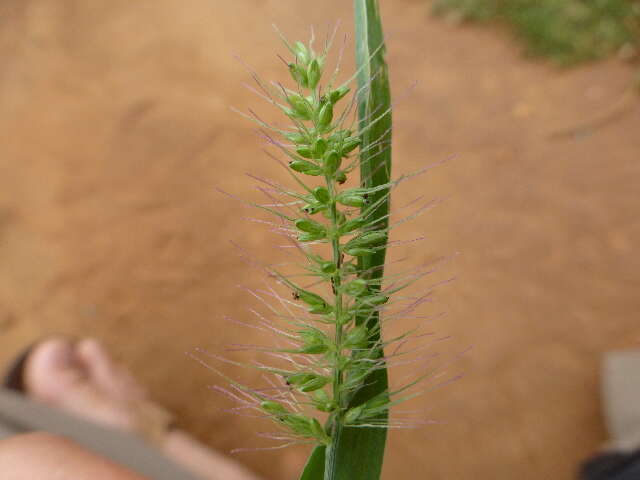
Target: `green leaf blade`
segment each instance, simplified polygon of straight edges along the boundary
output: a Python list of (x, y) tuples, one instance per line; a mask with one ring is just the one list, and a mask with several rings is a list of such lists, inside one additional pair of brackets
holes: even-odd
[(326, 447), (322, 445), (314, 448), (306, 464), (300, 480), (323, 480), (324, 476), (324, 471)]

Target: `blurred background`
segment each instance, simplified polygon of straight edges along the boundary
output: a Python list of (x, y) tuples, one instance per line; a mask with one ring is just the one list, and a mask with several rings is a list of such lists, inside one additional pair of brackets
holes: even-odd
[[(415, 401), (437, 423), (423, 429), (391, 433), (383, 478), (563, 480), (573, 478), (577, 464), (606, 439), (599, 401), (599, 361), (606, 350), (637, 348), (640, 338), (640, 257), (635, 247), (640, 239), (640, 109), (636, 89), (639, 6), (637, 1), (382, 0), (394, 93), (397, 99), (394, 167), (399, 175), (447, 158), (447, 163), (403, 187), (402, 199), (423, 195), (447, 199), (439, 207), (405, 227), (402, 235), (428, 237), (410, 250), (416, 261), (459, 253), (443, 275), (457, 280), (437, 291), (435, 309), (449, 312), (432, 327), (452, 339), (437, 348), (453, 355), (473, 346), (455, 365), (466, 377)], [(250, 76), (234, 58), (236, 53), (265, 78), (280, 78), (284, 72), (276, 53), (285, 53), (270, 25), (275, 22), (292, 38), (307, 38), (310, 24), (322, 29), (342, 18), (342, 33), (352, 34), (351, 2), (292, 0), (0, 0), (0, 361), (7, 362), (33, 340), (54, 332), (98, 337), (148, 385), (154, 397), (178, 414), (180, 424), (220, 451), (265, 446), (255, 435), (256, 421), (226, 414), (227, 403), (207, 387), (220, 380), (184, 354), (198, 347), (209, 348), (240, 341), (260, 343), (259, 336), (231, 328), (222, 315), (244, 318), (250, 298), (237, 284), (260, 281), (255, 271), (238, 257), (230, 240), (268, 258), (275, 240), (267, 230), (242, 219), (251, 212), (215, 191), (215, 186), (251, 200), (256, 185), (245, 173), (276, 175), (248, 121), (230, 111), (230, 106), (270, 110), (241, 86)], [(308, 449), (297, 448), (244, 454), (237, 458), (270, 480), (296, 478)], [(248, 375), (229, 365), (225, 372), (246, 379)]]

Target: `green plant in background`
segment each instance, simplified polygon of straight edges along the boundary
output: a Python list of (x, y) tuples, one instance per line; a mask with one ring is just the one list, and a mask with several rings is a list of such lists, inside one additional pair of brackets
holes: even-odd
[(528, 54), (550, 57), (556, 63), (564, 66), (605, 57), (626, 46), (636, 49), (640, 46), (640, 1), (636, 0), (434, 0), (433, 10), (436, 14), (455, 13), (460, 19), (485, 22), (496, 20), (510, 25), (518, 36), (524, 40)]
[[(307, 443), (315, 447), (300, 479), (304, 480), (376, 480), (380, 478), (387, 428), (423, 425), (414, 419), (388, 419), (389, 408), (421, 393), (419, 385), (433, 377), (436, 369), (419, 370), (413, 379), (392, 391), (387, 384), (387, 367), (395, 361), (408, 364), (407, 355), (423, 348), (405, 351), (407, 343), (419, 337), (419, 327), (390, 339), (382, 336), (383, 322), (408, 316), (429, 297), (430, 289), (417, 296), (400, 297), (396, 295), (430, 272), (434, 265), (424, 265), (403, 273), (383, 275), (390, 231), (403, 222), (390, 223), (390, 193), (406, 176), (394, 181), (390, 180), (392, 119), (390, 92), (380, 14), (377, 0), (355, 0), (357, 72), (349, 80), (339, 84), (341, 53), (335, 68), (330, 69), (328, 55), (335, 33), (328, 38), (321, 51), (316, 51), (313, 34), (309, 43), (291, 42), (281, 35), (290, 55), (286, 62), (293, 85), (267, 84), (252, 72), (259, 89), (253, 91), (283, 114), (287, 125), (269, 125), (252, 112), (247, 116), (259, 125), (262, 136), (286, 158), (286, 168), (298, 189), (294, 191), (271, 180), (254, 177), (265, 186), (261, 190), (268, 198), (268, 204), (250, 204), (274, 215), (277, 221), (269, 223), (305, 259), (298, 272), (286, 273), (274, 265), (260, 265), (277, 284), (251, 293), (267, 307), (269, 316), (255, 312), (259, 329), (274, 335), (278, 345), (259, 348), (275, 363), (252, 365), (266, 375), (269, 386), (258, 390), (227, 378), (230, 388), (216, 388), (242, 404), (237, 408), (270, 418), (280, 429), (268, 437), (287, 443)], [(417, 204), (410, 218), (422, 214), (432, 202)], [(360, 179), (350, 178), (359, 170)], [(293, 298), (280, 292), (286, 288)], [(392, 354), (384, 353), (393, 344)]]

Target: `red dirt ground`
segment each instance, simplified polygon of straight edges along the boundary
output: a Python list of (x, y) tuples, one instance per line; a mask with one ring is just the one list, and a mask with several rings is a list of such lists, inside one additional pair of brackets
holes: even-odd
[[(254, 183), (244, 172), (273, 175), (274, 167), (264, 156), (250, 125), (228, 108), (260, 105), (241, 85), (249, 76), (232, 57), (238, 53), (267, 79), (281, 74), (281, 65), (274, 53), (283, 51), (269, 25), (275, 20), (291, 37), (305, 36), (306, 26), (343, 20), (350, 31), (349, 1), (237, 0), (230, 2), (203, 0), (66, 0), (5, 0), (0, 7), (0, 360), (7, 361), (32, 340), (52, 332), (100, 337), (147, 384), (156, 398), (179, 415), (184, 426), (221, 450), (265, 444), (254, 436), (255, 421), (225, 414), (226, 402), (206, 387), (219, 379), (183, 353), (237, 341), (260, 343), (258, 336), (232, 327), (220, 318), (225, 314), (241, 318), (251, 301), (238, 283), (259, 284), (259, 276), (239, 258), (229, 241), (234, 239), (263, 258), (273, 252), (273, 234), (241, 219), (252, 212), (215, 192), (215, 186), (255, 199)], [(389, 57), (397, 104), (395, 147), (396, 172), (409, 172), (441, 159), (454, 159), (403, 187), (396, 204), (420, 194), (448, 198), (442, 206), (404, 228), (399, 237), (427, 236), (412, 252), (414, 262), (460, 252), (444, 274), (457, 276), (456, 282), (438, 290), (436, 309), (449, 311), (433, 328), (454, 338), (437, 349), (453, 356), (472, 344), (473, 348), (453, 368), (466, 374), (463, 380), (424, 395), (416, 404), (441, 423), (416, 431), (391, 433), (384, 479), (570, 480), (577, 464), (606, 438), (599, 410), (598, 364), (603, 351), (637, 346), (640, 336), (640, 257), (634, 249), (640, 238), (639, 184), (640, 110), (637, 105), (615, 121), (583, 135), (552, 140), (548, 134), (597, 115), (619, 99), (631, 79), (632, 69), (615, 61), (560, 72), (543, 63), (526, 61), (506, 35), (483, 29), (454, 27), (429, 17), (427, 4), (421, 0), (382, 1), (389, 37)], [(241, 455), (242, 460), (269, 479), (294, 479), (305, 459), (306, 448)], [(226, 373), (242, 376), (234, 366)]]

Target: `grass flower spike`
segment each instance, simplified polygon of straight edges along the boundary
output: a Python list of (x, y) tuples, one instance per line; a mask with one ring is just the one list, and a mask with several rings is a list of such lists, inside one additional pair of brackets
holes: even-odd
[[(261, 136), (285, 158), (285, 163), (269, 152), (288, 172), (297, 188), (293, 190), (275, 181), (253, 175), (268, 202), (250, 204), (277, 217), (275, 221), (258, 220), (286, 238), (288, 248), (302, 255), (303, 260), (293, 274), (276, 265), (249, 260), (274, 280), (261, 290), (247, 290), (267, 309), (267, 314), (252, 310), (258, 323), (236, 322), (273, 335), (275, 341), (270, 347), (242, 346), (238, 349), (257, 349), (273, 361), (249, 365), (263, 373), (268, 385), (260, 389), (247, 386), (225, 377), (230, 386), (216, 388), (240, 404), (235, 410), (271, 419), (278, 428), (267, 437), (281, 442), (276, 448), (294, 443), (307, 443), (317, 446), (301, 478), (305, 480), (374, 479), (380, 476), (386, 429), (424, 425), (420, 420), (388, 418), (388, 409), (420, 393), (411, 391), (433, 376), (434, 368), (422, 369), (402, 386), (388, 389), (386, 367), (411, 363), (406, 355), (423, 352), (425, 346), (414, 346), (413, 340), (432, 334), (420, 332), (421, 326), (389, 339), (382, 336), (382, 325), (395, 319), (411, 317), (415, 309), (429, 300), (430, 289), (415, 295), (397, 295), (434, 270), (433, 263), (390, 275), (383, 275), (384, 257), (391, 231), (406, 220), (390, 223), (389, 202), (391, 191), (408, 176), (389, 181), (390, 162), (375, 162), (380, 158), (389, 158), (391, 111), (389, 102), (377, 108), (363, 108), (363, 100), (370, 97), (376, 78), (388, 82), (379, 72), (363, 77), (364, 66), (343, 83), (339, 83), (342, 52), (330, 70), (328, 58), (335, 31), (326, 40), (321, 51), (315, 50), (313, 34), (309, 43), (291, 42), (281, 35), (290, 57), (284, 60), (291, 80), (288, 84), (266, 83), (251, 71), (258, 88), (252, 91), (281, 112), (287, 126), (266, 123), (251, 110), (245, 116), (258, 124)], [(410, 219), (426, 211), (434, 202), (422, 204), (420, 199), (406, 207), (414, 210), (407, 215)], [(366, 64), (382, 51), (383, 46), (365, 55)], [(217, 360), (238, 365), (242, 364), (211, 354)], [(359, 0), (362, 5), (374, 5), (373, 0)], [(363, 463), (353, 456), (369, 455)], [(434, 357), (417, 356), (416, 362)], [(361, 178), (352, 178), (359, 171)]]

